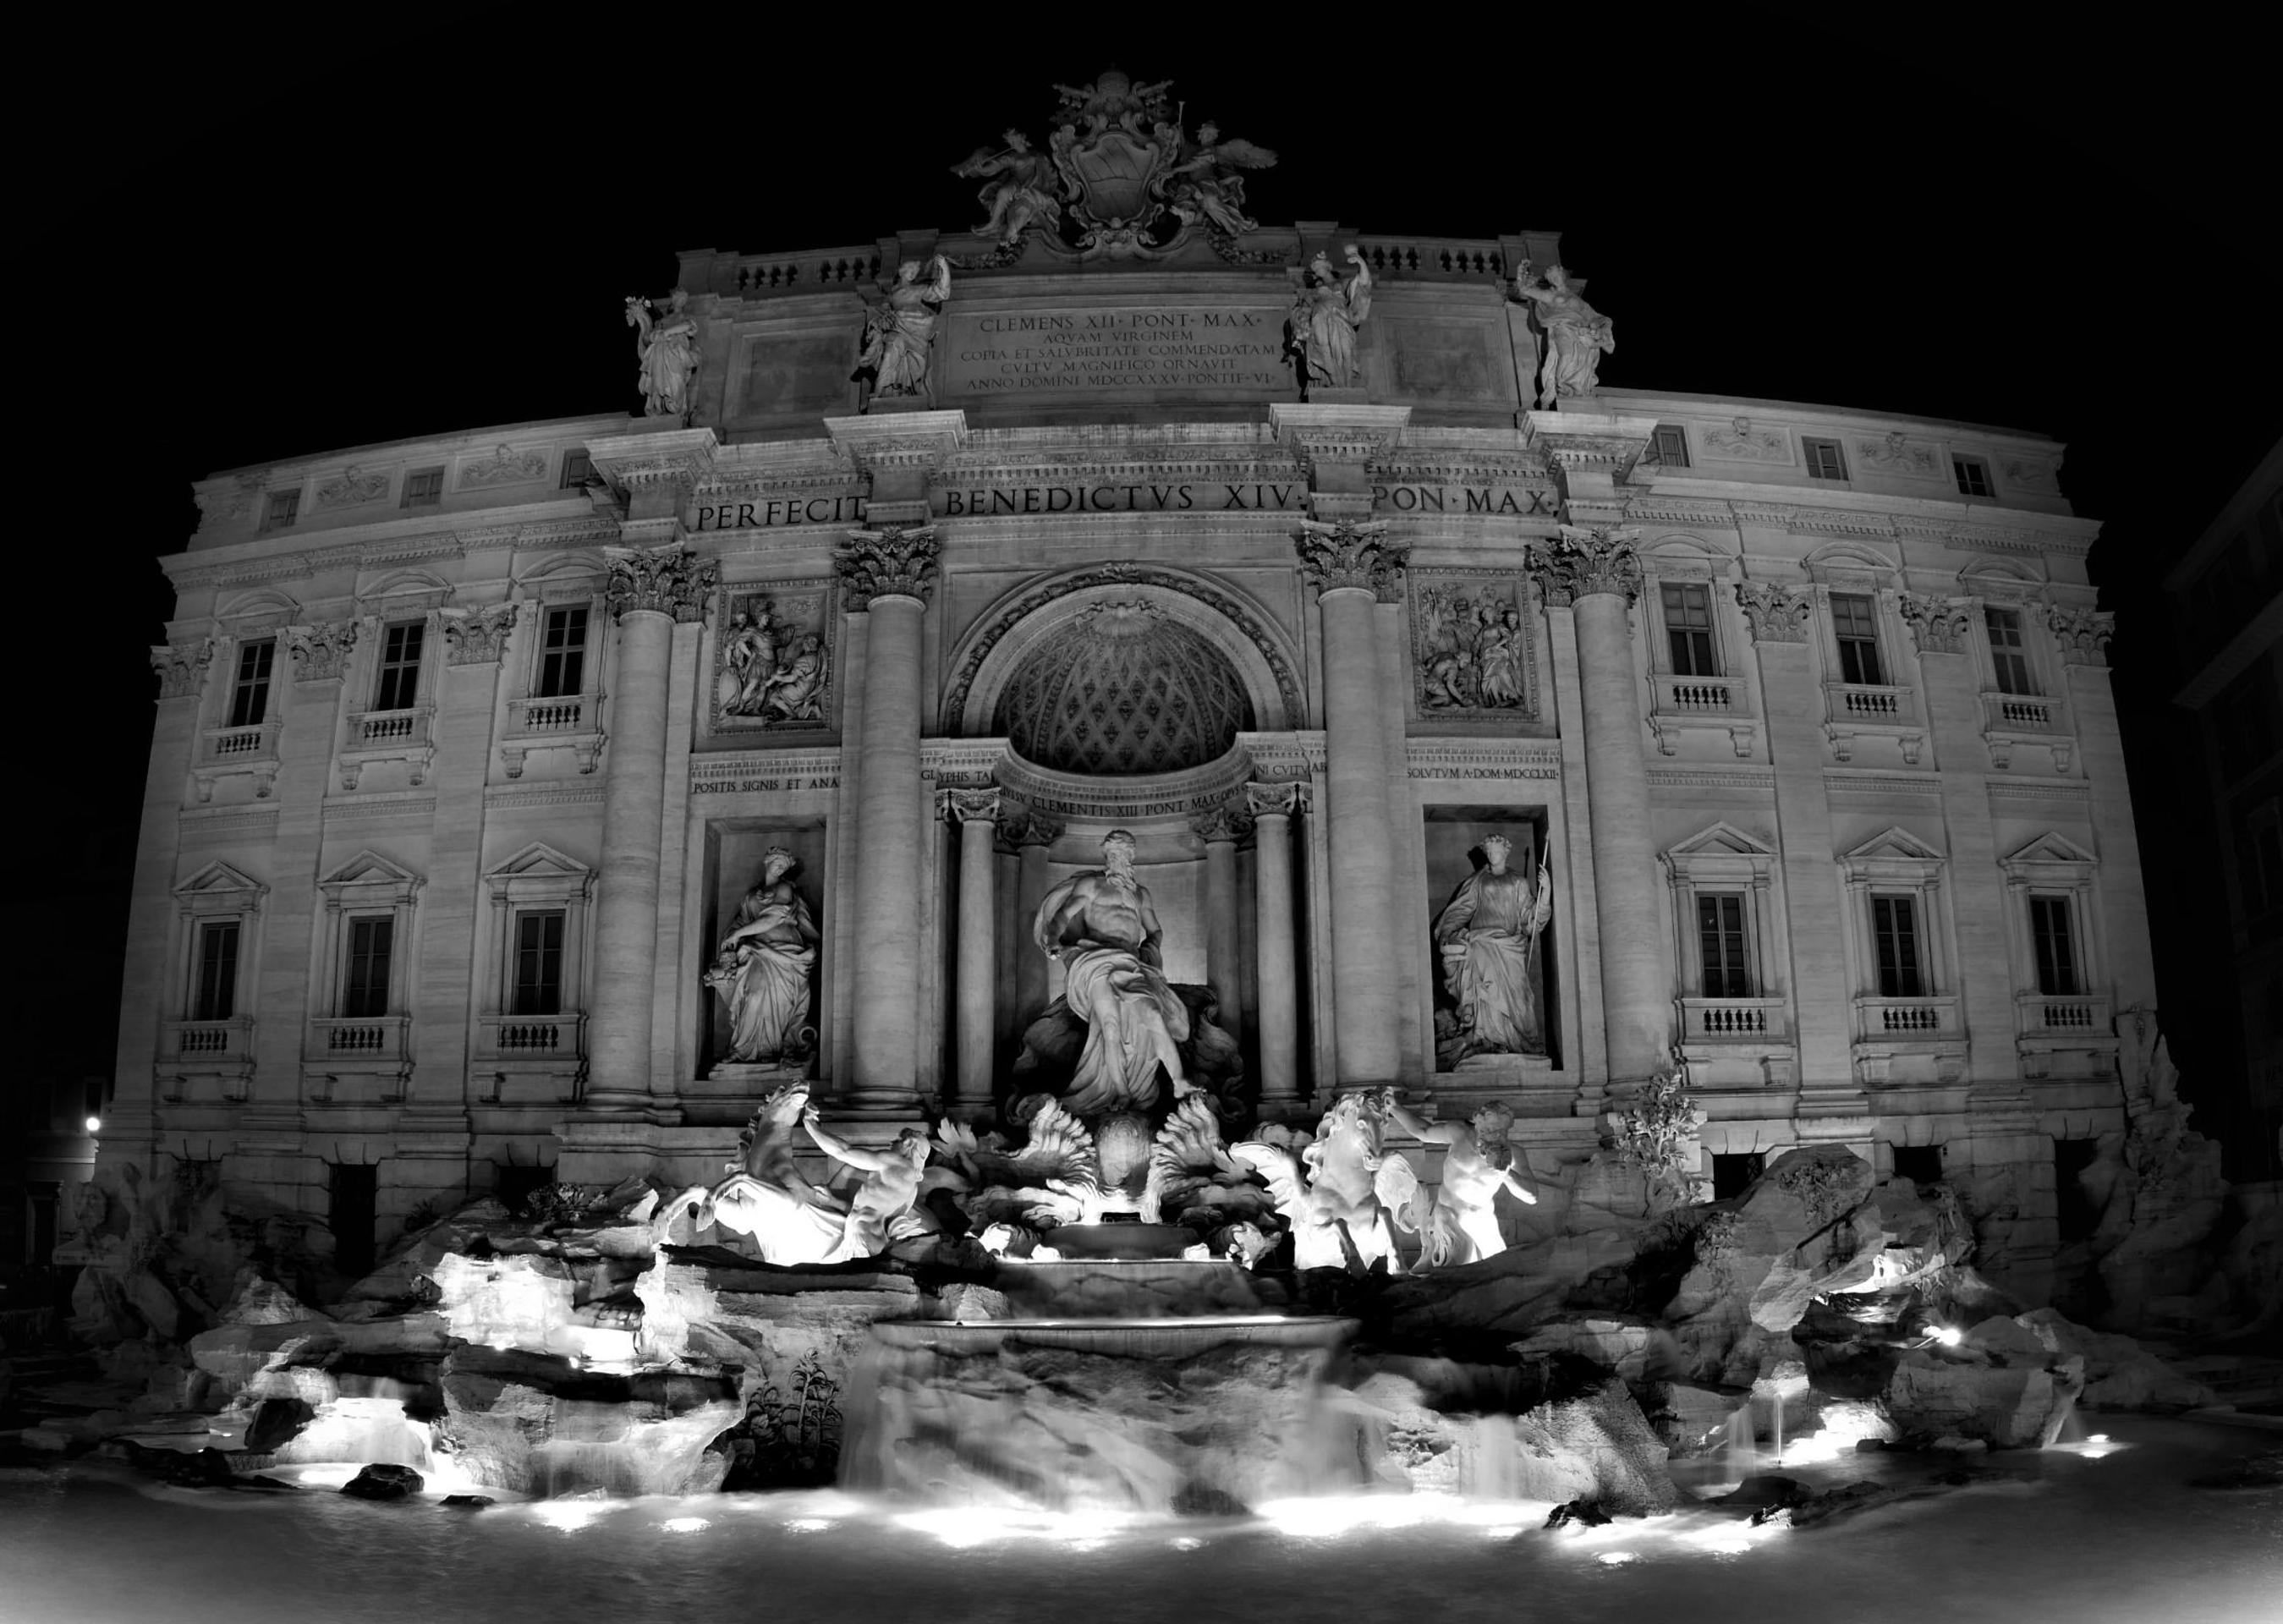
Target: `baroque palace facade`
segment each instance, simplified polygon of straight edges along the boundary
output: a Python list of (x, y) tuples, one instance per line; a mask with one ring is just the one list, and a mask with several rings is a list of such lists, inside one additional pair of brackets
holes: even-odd
[[(799, 1077), (849, 1138), (882, 1144), (906, 1123), (998, 1102), (1063, 970), (1032, 939), (1040, 898), (1126, 829), (1162, 926), (1164, 970), (1235, 1044), (1260, 1115), (1300, 1122), (1338, 1090), (1389, 1084), (1451, 1117), (1496, 1097), (1533, 1160), (1581, 1152), (1650, 1078), (1679, 1068), (1702, 1111), (1699, 1172), (1722, 1189), (1790, 1146), (1843, 1142), (1882, 1169), (1951, 1180), (2035, 1294), (2057, 1246), (2056, 1154), (2120, 1128), (2117, 1017), (2154, 999), (2140, 868), (2086, 552), (2096, 531), (2058, 492), (2059, 444), (1981, 425), (1601, 385), (1611, 327), (1559, 272), (1554, 236), (1402, 241), (1325, 226), (1261, 229), (1242, 215), (1241, 153), (1148, 120), (1100, 87), (1057, 135), (1051, 174), (1025, 146), (977, 158), (989, 229), (793, 255), (687, 254), (671, 299), (630, 303), (650, 410), (378, 445), (203, 481), (201, 527), (177, 556), (144, 819), (107, 1161), (191, 1163), (337, 1228), (346, 1256), (464, 1193), (651, 1172), (710, 1181), (762, 1092)], [(1469, 921), (1451, 911), (1499, 835), (1527, 884), (1518, 1037), (1495, 1037), (1461, 975)], [(1088, 157), (1119, 140), (1157, 153), (1156, 226), (1120, 237)], [(774, 1003), (742, 1004), (738, 932), (778, 937)]]

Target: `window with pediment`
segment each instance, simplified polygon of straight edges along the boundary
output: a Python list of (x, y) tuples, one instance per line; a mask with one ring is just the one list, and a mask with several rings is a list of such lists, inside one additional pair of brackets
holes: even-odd
[(1858, 1045), (1936, 1043), (1962, 1038), (1955, 960), (1950, 945), (1947, 859), (1936, 847), (1897, 825), (1843, 854), (1840, 860), (1845, 884)]
[(2028, 843), (1999, 862), (2007, 885), (2009, 946), (2020, 1035), (2025, 1040), (2065, 1040), (2072, 1036), (2106, 1038), (2112, 1030), (2104, 946), (2099, 928), (2097, 860), (2093, 854), (2058, 833), (2048, 832)]
[(176, 924), (171, 1006), (161, 1023), (160, 1067), (250, 1074), (253, 1013), (252, 999), (262, 909), (269, 888), (229, 863), (216, 861), (205, 866), (175, 887)]
[(1785, 1003), (1775, 970), (1786, 958), (1779, 941), (1784, 926), (1773, 890), (1777, 855), (1771, 844), (1730, 823), (1717, 822), (1663, 854), (1671, 891), (1678, 994), (1683, 1015), (1684, 1042), (1773, 1041), (1788, 1037)]
[(317, 882), (322, 905), (317, 976), (311, 991), (310, 1032), (305, 1059), (339, 1068), (383, 1066), (409, 1060), (410, 967), (417, 959), (416, 903), (425, 880), (413, 872), (368, 848)]
[(594, 876), (589, 866), (546, 844), (534, 843), (487, 872), (484, 880), (488, 900), (485, 958), (479, 994), (479, 1060), (503, 1087), (533, 1072), (568, 1076), (576, 1070), (583, 1053), (585, 952)]

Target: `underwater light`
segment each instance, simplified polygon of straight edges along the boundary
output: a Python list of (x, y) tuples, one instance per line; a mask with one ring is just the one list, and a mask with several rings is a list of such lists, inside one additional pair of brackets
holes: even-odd
[(833, 1527), (833, 1519), (820, 1518), (798, 1518), (786, 1520), (782, 1526), (788, 1532), (800, 1534), (822, 1532)]
[(533, 1506), (533, 1515), (540, 1521), (565, 1534), (575, 1533), (605, 1515), (613, 1508), (608, 1502), (596, 1500), (559, 1500), (539, 1502)]
[(1637, 1553), (1625, 1550), (1614, 1550), (1599, 1553), (1596, 1559), (1607, 1566), (1618, 1566), (1637, 1560)]
[(661, 1530), (671, 1533), (693, 1533), (701, 1531), (712, 1526), (708, 1519), (699, 1517), (685, 1516), (667, 1519), (659, 1524)]
[(1170, 1542), (1171, 1548), (1179, 1550), (1194, 1550), (1203, 1549), (1204, 1545), (1204, 1540), (1192, 1536), (1180, 1536)]

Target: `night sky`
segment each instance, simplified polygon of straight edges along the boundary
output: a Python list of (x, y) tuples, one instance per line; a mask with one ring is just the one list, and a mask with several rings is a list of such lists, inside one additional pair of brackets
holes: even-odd
[[(1043, 136), (1056, 82), (1083, 82), (1113, 62), (1283, 160), (1249, 183), (1256, 215), (1445, 237), (1551, 228), (1620, 339), (1606, 384), (1917, 413), (2040, 431), (2069, 441), (2065, 493), (2108, 526), (2092, 569), (2121, 624), (2111, 654), (2133, 751), (2167, 1023), (2193, 1099), (2198, 1067), (2229, 1063), (2211, 1004), (2210, 841), (2167, 796), (2172, 656), (2152, 586), (2283, 430), (2272, 248), (2278, 146), (2257, 52), (2212, 9), (2166, 7), (2167, 27), (2092, 38), (2093, 13), (2032, 27), (1975, 8), (1883, 8), (1859, 23), (1816, 7), (1281, 8), (1232, 24), (1215, 8), (1056, 9), (576, 8), (479, 4), (362, 10), (313, 25), (308, 9), (48, 19), (18, 51), (19, 75), (55, 74), (11, 105), (13, 325), (30, 347), (18, 388), (16, 564), (34, 654), (12, 720), (19, 780), (32, 778), (38, 875), (11, 897), (12, 942), (37, 962), (11, 982), (12, 1031), (35, 1033), (39, 1070), (108, 1071), (119, 944), (155, 686), (144, 659), (169, 601), (153, 559), (180, 548), (196, 521), (188, 482), (210, 471), (378, 440), (633, 407), (633, 346), (620, 300), (673, 284), (675, 249), (802, 250), (976, 223), (975, 188), (947, 167), (1012, 122)], [(98, 29), (136, 33), (131, 56)]]

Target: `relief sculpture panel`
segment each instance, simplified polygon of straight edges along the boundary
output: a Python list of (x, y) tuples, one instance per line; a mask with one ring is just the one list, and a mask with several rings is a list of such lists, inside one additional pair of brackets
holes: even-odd
[(1539, 715), (1535, 651), (1525, 587), (1515, 574), (1496, 571), (1414, 571), (1410, 602), (1415, 701), (1419, 712), (1461, 719), (1536, 719)]
[(832, 675), (829, 580), (814, 579), (726, 590), (717, 611), (711, 730), (716, 734), (748, 732), (819, 733), (830, 727)]

